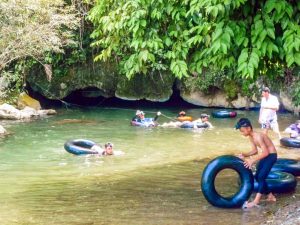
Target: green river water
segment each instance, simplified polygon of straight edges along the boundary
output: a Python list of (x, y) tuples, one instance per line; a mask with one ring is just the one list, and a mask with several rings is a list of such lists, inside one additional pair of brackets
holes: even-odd
[[(58, 115), (31, 121), (2, 121), (2, 125), (14, 134), (0, 140), (0, 225), (68, 224), (73, 225), (96, 224), (126, 224), (130, 225), (141, 224), (175, 224), (259, 224), (280, 207), (299, 198), (300, 193), (299, 188), (293, 193), (277, 195), (278, 200), (276, 204), (269, 204), (262, 202), (262, 208), (245, 212), (240, 209), (221, 209), (211, 206), (203, 197), (200, 187), (201, 174), (206, 164), (217, 155), (233, 154), (249, 150), (249, 141), (232, 128), (238, 119), (210, 119), (215, 129), (202, 132), (182, 129), (156, 127), (151, 129), (129, 126), (136, 109), (98, 108), (87, 108), (85, 109), (58, 109)], [(102, 143), (109, 141), (113, 142), (116, 150), (122, 150), (126, 155), (105, 157), (85, 156), (75, 156), (65, 151), (63, 145), (67, 139), (83, 138)], [(221, 193), (230, 194), (237, 188), (237, 179), (235, 174), (227, 171), (218, 176), (217, 187)], [(280, 147), (275, 135), (271, 134), (280, 156), (299, 159), (299, 151)], [(257, 121), (258, 111), (238, 111), (238, 117), (249, 117), (254, 123), (254, 128), (259, 129)], [(282, 130), (296, 119), (292, 114), (279, 114), (280, 128)], [(197, 118), (202, 113), (211, 113), (211, 109), (196, 108), (187, 110), (187, 114)], [(163, 115), (174, 116), (180, 109), (161, 109)], [(168, 118), (161, 116), (158, 122), (167, 122)], [(159, 109), (149, 108), (143, 110), (153, 112)], [(149, 112), (145, 117), (155, 115)]]

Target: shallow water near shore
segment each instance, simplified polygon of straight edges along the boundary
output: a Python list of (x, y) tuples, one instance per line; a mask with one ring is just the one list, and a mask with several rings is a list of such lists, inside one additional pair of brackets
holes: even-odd
[[(300, 199), (299, 185), (294, 193), (277, 195), (277, 204), (262, 203), (262, 208), (245, 212), (240, 209), (221, 209), (211, 206), (203, 197), (200, 187), (200, 180), (203, 169), (210, 160), (220, 155), (237, 153), (249, 150), (250, 146), (248, 140), (240, 135), (233, 127), (239, 117), (247, 117), (251, 119), (255, 129), (259, 129), (257, 111), (238, 111), (238, 117), (234, 119), (211, 119), (214, 129), (202, 132), (185, 129), (167, 128), (143, 128), (130, 126), (130, 121), (135, 113), (135, 109), (101, 108), (88, 108), (84, 109), (58, 109), (58, 115), (28, 122), (4, 121), (1, 124), (14, 134), (0, 140), (0, 203), (0, 225), (25, 224), (164, 224), (260, 224), (269, 215), (283, 205)], [(116, 150), (122, 150), (126, 155), (109, 157), (83, 156), (75, 156), (65, 151), (63, 145), (68, 139), (85, 138), (101, 144), (107, 141), (113, 142)], [(219, 191), (225, 194), (230, 193), (237, 187), (236, 174), (227, 172), (218, 177)], [(281, 148), (275, 135), (271, 133), (271, 137), (275, 144), (281, 157), (300, 159), (300, 150)], [(292, 114), (279, 114), (280, 130), (282, 130), (296, 119)], [(211, 113), (211, 109), (197, 108), (187, 110), (187, 114), (197, 118), (202, 113)], [(180, 109), (161, 109), (162, 114), (173, 118)], [(158, 109), (145, 108), (146, 116), (153, 117)], [(168, 122), (168, 118), (160, 116), (159, 123)]]

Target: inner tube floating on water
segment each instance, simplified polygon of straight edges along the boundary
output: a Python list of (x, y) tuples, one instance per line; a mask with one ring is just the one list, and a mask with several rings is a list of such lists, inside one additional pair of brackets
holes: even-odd
[[(179, 127), (184, 128), (194, 128), (194, 123), (192, 122), (187, 122), (185, 123), (184, 123)], [(208, 124), (204, 123), (196, 123), (197, 128), (208, 128), (209, 126)]]
[[(253, 175), (251, 170), (244, 167), (243, 161), (237, 157), (230, 155), (225, 155), (216, 158), (209, 163), (205, 168), (202, 175), (201, 185), (202, 191), (204, 195), (208, 202), (217, 207), (226, 208), (234, 208), (241, 207), (245, 201), (249, 198), (252, 192), (254, 180)], [(218, 173), (225, 169), (232, 169), (236, 171), (239, 175), (241, 184), (239, 191), (230, 197), (223, 197), (216, 191), (215, 186), (215, 179)]]
[(237, 112), (233, 111), (223, 110), (217, 110), (219, 111), (214, 111), (212, 112), (212, 116), (215, 118), (235, 118), (237, 116)]
[(71, 140), (66, 142), (64, 145), (65, 150), (69, 152), (70, 153), (77, 155), (92, 154), (98, 154), (98, 152), (96, 151), (91, 150), (92, 146), (94, 146), (96, 143), (92, 141), (83, 139), (78, 139), (74, 140)]
[(182, 117), (177, 117), (177, 120), (181, 122), (187, 121), (191, 121), (194, 119), (192, 117), (188, 116), (180, 116)]
[(157, 126), (157, 125), (154, 120), (153, 118), (146, 118), (141, 122), (139, 122), (132, 120), (131, 123), (132, 126), (148, 127), (153, 127)]
[[(284, 172), (277, 171), (275, 172), (270, 172), (266, 180), (269, 191), (275, 193), (284, 193), (294, 191), (297, 185), (297, 181), (295, 177), (292, 174)], [(254, 191), (255, 193), (258, 189), (258, 184), (255, 180), (254, 185)]]
[(300, 140), (295, 138), (291, 138), (285, 137), (280, 139), (280, 144), (283, 146), (295, 148), (300, 148)]
[(295, 176), (300, 176), (300, 162), (296, 160), (293, 159), (279, 158), (273, 166), (271, 170), (272, 171), (280, 171), (289, 173), (294, 175)]

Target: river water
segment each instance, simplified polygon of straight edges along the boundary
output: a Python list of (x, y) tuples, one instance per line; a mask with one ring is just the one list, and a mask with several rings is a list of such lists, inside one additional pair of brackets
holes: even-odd
[[(221, 209), (211, 206), (203, 197), (200, 187), (201, 174), (206, 164), (217, 155), (233, 154), (249, 150), (249, 141), (232, 128), (239, 117), (247, 117), (253, 120), (254, 128), (259, 129), (257, 121), (258, 111), (238, 111), (238, 117), (234, 119), (210, 119), (215, 129), (202, 132), (183, 129), (167, 128), (147, 128), (133, 127), (129, 125), (136, 109), (104, 108), (92, 108), (80, 109), (58, 109), (58, 115), (32, 121), (2, 121), (2, 125), (14, 134), (0, 140), (0, 225), (29, 224), (77, 224), (146, 224), (175, 224), (247, 224), (251, 225), (259, 224), (280, 207), (299, 198), (300, 190), (293, 193), (277, 195), (277, 204), (262, 203), (262, 208), (245, 212), (240, 209)], [(113, 142), (115, 150), (122, 150), (126, 155), (105, 157), (87, 156), (75, 156), (65, 151), (63, 145), (67, 139), (83, 138), (92, 140), (98, 143)], [(236, 173), (225, 171), (217, 177), (217, 190), (226, 195), (234, 192), (237, 187)], [(281, 156), (299, 159), (299, 151), (280, 147), (275, 135), (271, 134)], [(297, 119), (290, 114), (282, 112), (279, 116), (281, 130)], [(198, 108), (187, 110), (187, 114), (197, 118), (202, 113), (211, 113), (211, 109)], [(179, 108), (160, 109), (163, 114), (169, 117), (176, 115)], [(157, 108), (142, 109), (147, 112), (146, 116), (153, 117)], [(161, 115), (159, 122), (168, 122), (167, 118)]]

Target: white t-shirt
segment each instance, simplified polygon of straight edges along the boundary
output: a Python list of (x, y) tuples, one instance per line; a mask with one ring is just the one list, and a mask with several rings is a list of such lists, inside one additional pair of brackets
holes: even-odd
[(260, 118), (263, 124), (264, 123), (268, 122), (272, 120), (274, 121), (277, 121), (277, 117), (276, 110), (270, 109), (266, 109), (263, 107), (279, 108), (279, 102), (277, 97), (273, 95), (269, 94), (269, 96), (267, 100), (265, 97), (262, 97), (261, 104), (261, 113)]

